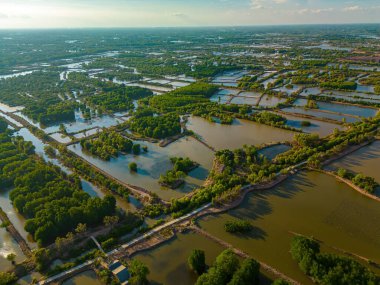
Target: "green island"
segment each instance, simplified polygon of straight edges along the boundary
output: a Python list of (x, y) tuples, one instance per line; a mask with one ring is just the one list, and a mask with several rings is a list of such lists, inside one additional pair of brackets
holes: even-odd
[(199, 166), (200, 165), (193, 161), (192, 162), (189, 158), (174, 157), (170, 158), (170, 160), (173, 165), (173, 169), (166, 172), (166, 174), (160, 176), (159, 183), (164, 186), (174, 189), (179, 187), (179, 186), (185, 182), (183, 179), (189, 172), (193, 170)]

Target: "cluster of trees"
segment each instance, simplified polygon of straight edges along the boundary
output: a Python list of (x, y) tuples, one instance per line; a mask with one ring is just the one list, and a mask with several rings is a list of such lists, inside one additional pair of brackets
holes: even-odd
[(195, 70), (187, 72), (186, 73), (187, 76), (191, 76), (195, 78), (201, 79), (202, 78), (208, 78), (213, 77), (224, 72), (229, 71), (236, 70), (237, 68), (236, 66), (216, 65), (213, 63), (208, 63), (210, 64), (197, 65), (195, 66)]
[(103, 174), (99, 172), (92, 167), (85, 161), (81, 159), (66, 149), (61, 147), (60, 149), (60, 161), (67, 167), (74, 170), (76, 173), (87, 180), (104, 189), (112, 192), (127, 200), (128, 200), (130, 191), (125, 187), (114, 181)]
[(309, 99), (308, 97), (307, 102), (305, 107), (311, 109), (318, 109), (319, 107), (316, 101), (310, 98)]
[[(98, 78), (103, 78), (112, 81), (115, 79), (119, 80), (120, 81), (138, 81), (143, 79), (143, 75), (139, 74), (130, 73), (134, 71), (132, 70), (128, 70), (122, 69), (120, 70), (110, 71), (98, 74), (97, 75)], [(125, 72), (128, 71), (130, 72)]]
[(129, 110), (134, 108), (133, 100), (141, 99), (153, 95), (152, 91), (148, 89), (139, 87), (129, 86), (124, 86), (117, 88), (112, 88), (110, 91), (106, 88), (103, 89), (103, 93), (93, 95), (85, 98), (86, 103), (91, 106), (97, 109), (100, 113), (109, 112), (116, 112)]
[(20, 137), (13, 138), (9, 133), (2, 133), (0, 136), (0, 147), (1, 151), (0, 166), (0, 182), (3, 187), (13, 187), (10, 193), (10, 198), (15, 208), (27, 219), (25, 225), (25, 230), (31, 234), (40, 245), (45, 245), (51, 243), (57, 237), (65, 234), (74, 229), (80, 223), (85, 223), (91, 226), (101, 223), (104, 217), (111, 215), (115, 212), (116, 200), (111, 196), (107, 196), (103, 199), (97, 198), (92, 198), (82, 190), (80, 180), (77, 176), (68, 175), (52, 164), (48, 164), (34, 154), (34, 147), (30, 142), (26, 142)]
[(149, 268), (143, 263), (139, 260), (133, 259), (129, 265), (128, 268), (131, 275), (131, 277), (128, 281), (129, 284), (134, 285), (144, 285), (149, 284), (147, 277), (150, 272)]
[[(162, 56), (158, 58), (150, 56), (144, 53), (138, 53), (134, 52), (129, 54), (126, 53), (119, 56), (118, 63), (127, 66), (132, 66), (136, 68), (140, 73), (146, 76), (157, 76), (180, 75), (191, 71), (191, 69), (187, 62), (180, 62), (176, 59), (173, 59), (172, 54), (169, 56)], [(146, 48), (146, 46), (141, 46), (141, 48)]]
[(292, 77), (292, 83), (294, 84), (311, 85), (318, 83), (316, 82), (318, 81), (314, 78), (311, 78), (307, 76), (294, 76), (296, 77)]
[(350, 172), (345, 169), (341, 168), (340, 167), (337, 171), (337, 175), (343, 178), (347, 179), (351, 181), (357, 186), (366, 191), (373, 194), (379, 185), (374, 178), (366, 176), (360, 173), (355, 175), (355, 174)]
[(14, 273), (0, 272), (0, 284), (6, 285), (10, 285), (15, 283), (18, 279), (16, 275)]
[[(160, 139), (180, 134), (181, 130), (180, 117), (175, 114), (165, 114), (167, 115), (155, 116), (133, 117), (128, 123), (129, 129), (145, 137)], [(156, 97), (161, 97), (160, 95)]]
[[(117, 157), (119, 154), (119, 152), (123, 152), (127, 153), (131, 152), (134, 146), (133, 142), (127, 138), (115, 131), (108, 131), (104, 130), (97, 138), (88, 140), (84, 139), (80, 142), (82, 148), (90, 153), (99, 157), (104, 160), (109, 160), (113, 157)], [(140, 152), (140, 145), (134, 148), (134, 153), (137, 154)]]
[(208, 120), (208, 121), (223, 124), (232, 124), (235, 117), (246, 116), (252, 109), (252, 107), (248, 105), (241, 105), (231, 104), (227, 105), (223, 104), (219, 105), (209, 102), (211, 103), (194, 106), (190, 106), (189, 111), (191, 111), (193, 115), (201, 117)]
[(23, 113), (34, 120), (40, 122), (41, 124), (46, 126), (62, 122), (69, 121), (75, 121), (75, 110), (78, 106), (78, 102), (68, 101), (64, 101), (53, 105), (49, 105), (45, 102), (41, 104), (40, 102), (30, 103), (27, 108), (23, 109)]
[(298, 236), (293, 238), (291, 245), (291, 253), (293, 258), (298, 264), (300, 268), (304, 273), (313, 278), (318, 284), (336, 284), (340, 285), (359, 284), (377, 284), (380, 280), (374, 273), (358, 262), (353, 259), (346, 257), (333, 254), (321, 253), (319, 243), (309, 238)]
[(41, 123), (44, 125), (48, 125), (66, 121), (71, 121), (75, 119), (75, 109), (79, 105), (73, 101), (67, 102), (62, 100), (65, 93), (59, 84), (59, 72), (55, 71), (37, 71), (27, 75), (4, 79), (0, 79), (0, 97), (1, 101), (13, 106), (21, 105), (26, 107), (22, 111), (23, 113), (32, 119)]
[(252, 230), (252, 226), (250, 223), (250, 222), (243, 220), (237, 220), (233, 221), (227, 221), (224, 226), (226, 232), (233, 233), (244, 233), (248, 232)]
[(159, 179), (159, 183), (164, 186), (167, 187), (174, 189), (179, 187), (180, 185), (184, 183), (183, 179), (190, 171), (199, 166), (200, 165), (188, 158), (174, 157), (170, 159), (173, 165), (173, 169), (168, 171), (167, 171), (165, 175), (161, 175)]
[(2, 133), (6, 131), (8, 127), (8, 123), (2, 118), (0, 116), (0, 133)]
[[(260, 264), (255, 260), (250, 258), (244, 260), (240, 263), (238, 257), (230, 250), (225, 250), (217, 257), (213, 266), (206, 272), (199, 276), (195, 285), (252, 285), (259, 284), (260, 268)], [(204, 254), (200, 251), (193, 251), (188, 261), (191, 268), (198, 274), (204, 272), (206, 267), (204, 261)]]
[(356, 90), (357, 86), (357, 83), (355, 82), (346, 81), (342, 82), (331, 81), (327, 82), (322, 82), (320, 85), (321, 88), (331, 89), (344, 90)]
[[(167, 112), (178, 111), (185, 107), (192, 106), (192, 108), (200, 104), (210, 104), (209, 98), (218, 90), (217, 86), (210, 84), (201, 82), (197, 82), (185, 87), (179, 88), (175, 90), (160, 96), (155, 96), (149, 99), (149, 106), (155, 109), (159, 112), (163, 113)], [(189, 109), (186, 110), (189, 111)]]
[(243, 76), (238, 82), (238, 87), (242, 89), (247, 90), (263, 91), (264, 87), (264, 85), (258, 82), (257, 81), (258, 77), (256, 76)]
[(255, 121), (259, 123), (268, 125), (278, 127), (284, 126), (286, 124), (287, 120), (286, 118), (282, 116), (271, 112), (265, 111), (261, 112), (254, 113), (251, 117), (251, 120)]

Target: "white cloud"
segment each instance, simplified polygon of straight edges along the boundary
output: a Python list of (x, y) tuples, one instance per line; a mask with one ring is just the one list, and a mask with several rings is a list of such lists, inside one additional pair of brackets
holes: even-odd
[(357, 11), (362, 10), (364, 9), (357, 5), (355, 6), (351, 6), (343, 8), (343, 11), (347, 11), (348, 12), (353, 11)]
[(284, 4), (288, 2), (288, 0), (251, 0), (250, 5), (251, 3), (251, 9), (257, 10), (260, 9), (269, 9), (274, 8), (271, 6), (275, 5)]
[(332, 12), (334, 11), (334, 8), (316, 8), (312, 9), (306, 8), (305, 9), (301, 9), (296, 12), (299, 14), (319, 14), (323, 13)]

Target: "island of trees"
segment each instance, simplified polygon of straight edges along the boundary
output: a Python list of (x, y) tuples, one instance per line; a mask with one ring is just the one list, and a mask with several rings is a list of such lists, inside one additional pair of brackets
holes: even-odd
[(291, 253), (293, 258), (298, 264), (302, 271), (313, 279), (316, 283), (321, 284), (378, 284), (379, 278), (372, 272), (358, 262), (350, 258), (329, 253), (324, 253), (320, 252), (320, 247), (318, 242), (312, 239), (300, 236), (298, 236), (293, 238), (291, 245)]
[(188, 158), (174, 157), (170, 159), (173, 165), (173, 169), (166, 172), (166, 174), (160, 176), (159, 183), (164, 186), (167, 187), (174, 189), (177, 188), (184, 183), (184, 178), (188, 173), (194, 169), (199, 166), (199, 164), (193, 161)]
[[(83, 139), (80, 143), (83, 149), (100, 158), (104, 160), (109, 160), (113, 157), (117, 157), (120, 152), (129, 153), (131, 152), (134, 146), (133, 142), (127, 138), (126, 138), (119, 133), (115, 131), (108, 131), (104, 130), (97, 138), (91, 139)], [(135, 148), (134, 153), (138, 154), (139, 145)]]

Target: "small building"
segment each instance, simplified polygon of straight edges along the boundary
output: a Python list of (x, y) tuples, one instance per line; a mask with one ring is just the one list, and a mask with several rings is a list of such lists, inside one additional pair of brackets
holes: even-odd
[(128, 284), (128, 281), (130, 277), (130, 274), (128, 270), (119, 260), (116, 260), (108, 266), (108, 268), (120, 282), (123, 285)]

